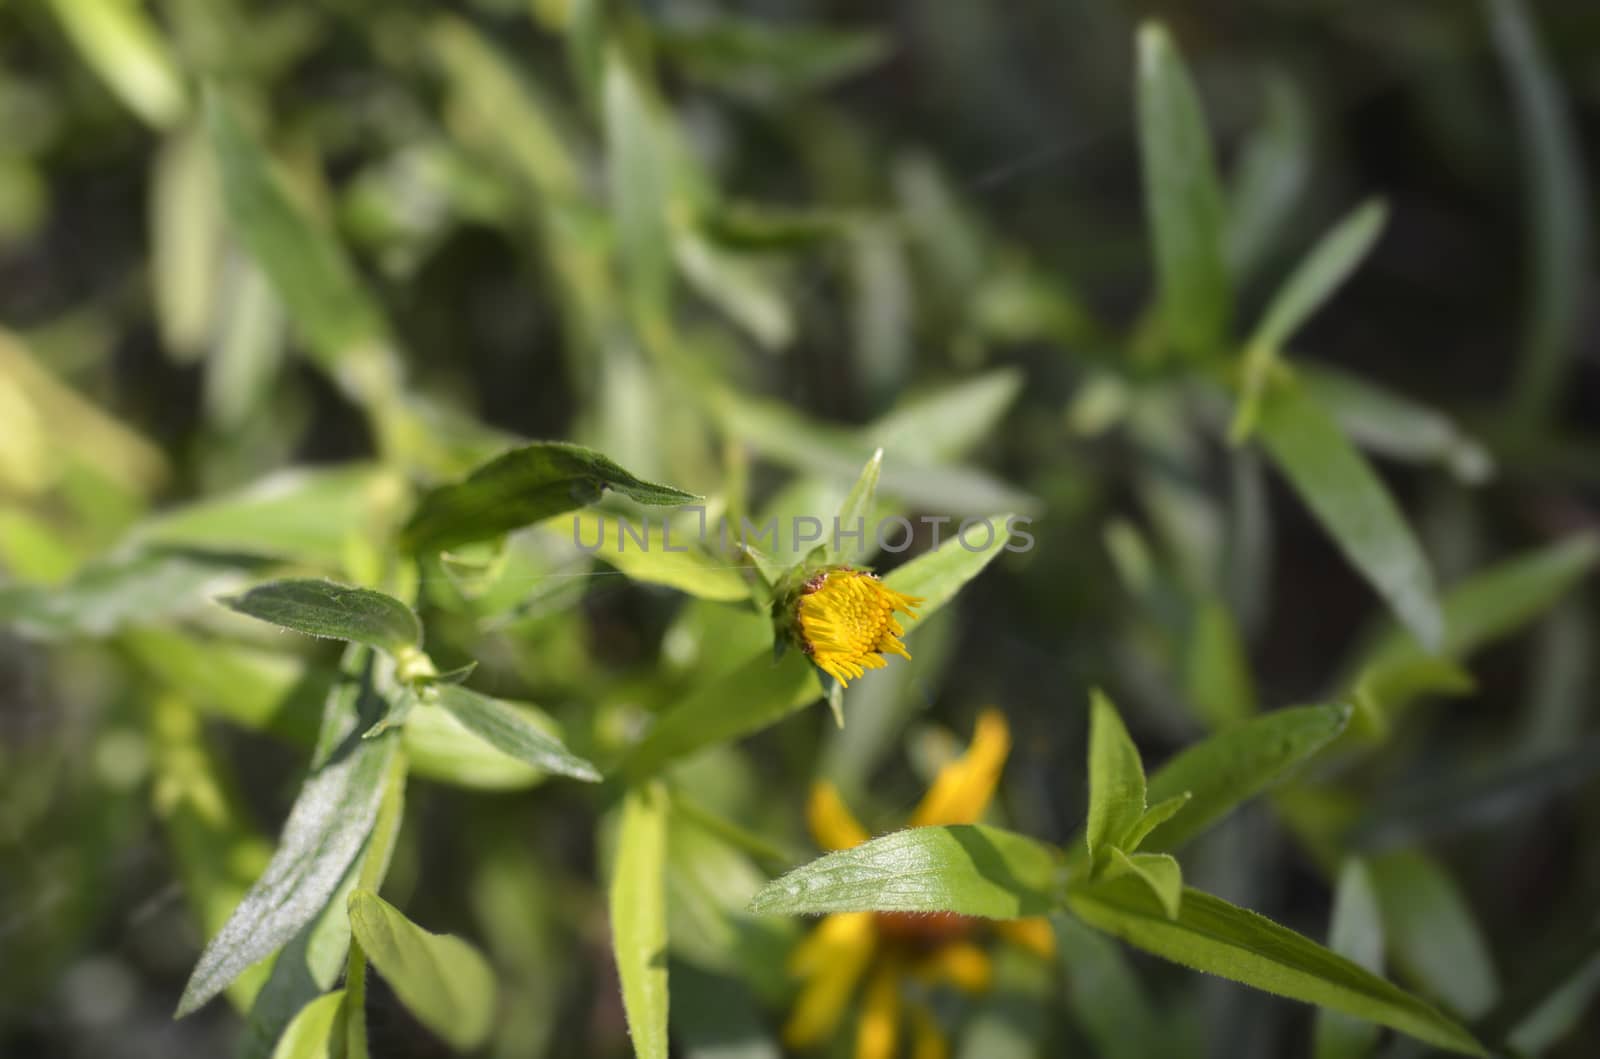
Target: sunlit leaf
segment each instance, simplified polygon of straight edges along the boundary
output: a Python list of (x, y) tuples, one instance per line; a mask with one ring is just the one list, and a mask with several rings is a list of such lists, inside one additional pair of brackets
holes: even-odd
[(293, 1019), (272, 1054), (272, 1059), (332, 1059), (335, 1053), (332, 1043), (336, 1021), (344, 996), (343, 990), (336, 990), (320, 996), (305, 1006)]
[(636, 1056), (642, 1059), (665, 1059), (668, 1053), (668, 993), (667, 956), (668, 934), (666, 896), (668, 804), (666, 794), (658, 785), (650, 784), (630, 789), (624, 799), (609, 893), (612, 939), (625, 1009)]
[(1053, 849), (1023, 835), (977, 824), (914, 828), (886, 835), (851, 849), (828, 854), (768, 884), (751, 900), (751, 912), (768, 915), (814, 914), (856, 911), (943, 912), (1004, 920), (1049, 912), (1058, 884), (1060, 857)]
[(345, 678), (330, 692), (318, 753), (311, 772), (292, 807), (271, 862), (200, 956), (177, 1009), (180, 1016), (198, 1009), (252, 965), (284, 945), (323, 908), (372, 831), (384, 790), (384, 779), (399, 743), (393, 733), (367, 741), (360, 736), (387, 708), (376, 682), (376, 659), (367, 648), (352, 646), (346, 651)]
[(345, 387), (364, 400), (390, 401), (398, 369), (387, 351), (387, 326), (341, 246), (293, 200), (262, 147), (248, 134), (231, 106), (214, 92), (207, 97), (206, 118), (221, 177), (224, 198), (231, 226), (270, 280), (292, 319), (303, 331), (320, 362)]
[(530, 722), (514, 706), (454, 684), (441, 684), (432, 689), (431, 696), (466, 728), (503, 752), (545, 772), (556, 773), (591, 782), (599, 782), (600, 774), (590, 763), (572, 754), (558, 740)]
[(488, 1037), (495, 1009), (496, 985), (492, 969), (475, 948), (457, 937), (430, 933), (413, 924), (404, 914), (369, 890), (358, 888), (349, 895), (348, 906), (353, 936), (369, 960), (403, 1004), (426, 1027), (460, 1052), (475, 1049)]
[(1089, 804), (1085, 831), (1089, 853), (1098, 861), (1102, 861), (1110, 847), (1121, 846), (1146, 810), (1146, 783), (1140, 756), (1115, 707), (1104, 694), (1097, 690), (1091, 693), (1090, 704), (1088, 771), (1089, 781)]

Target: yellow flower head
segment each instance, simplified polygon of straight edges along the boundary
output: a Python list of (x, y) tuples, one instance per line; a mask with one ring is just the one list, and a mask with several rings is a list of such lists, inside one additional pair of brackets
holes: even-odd
[[(829, 914), (793, 952), (789, 970), (804, 982), (783, 1033), (786, 1043), (797, 1050), (812, 1047), (832, 1038), (862, 980), (866, 981), (856, 1035), (855, 1059), (891, 1059), (899, 1052), (903, 1022), (909, 1026), (912, 1059), (941, 1059), (948, 1055), (948, 1044), (931, 1010), (906, 994), (905, 984), (948, 985), (970, 994), (987, 991), (993, 975), (989, 953), (980, 942), (991, 932), (1048, 958), (1054, 949), (1048, 921), (1032, 918), (993, 923), (948, 913), (930, 915), (877, 912)], [(1010, 732), (1000, 711), (988, 708), (980, 715), (969, 750), (943, 768), (909, 821), (911, 827), (977, 822), (991, 801), (1010, 747)], [(807, 821), (819, 846), (831, 850), (850, 848), (870, 838), (831, 783), (816, 783), (807, 807)]]
[(895, 616), (899, 612), (914, 620), (921, 599), (889, 589), (872, 573), (843, 566), (818, 571), (803, 584), (796, 604), (795, 619), (801, 647), (818, 667), (844, 684), (863, 675), (866, 669), (885, 667), (884, 653), (910, 658), (900, 638), (905, 630)]

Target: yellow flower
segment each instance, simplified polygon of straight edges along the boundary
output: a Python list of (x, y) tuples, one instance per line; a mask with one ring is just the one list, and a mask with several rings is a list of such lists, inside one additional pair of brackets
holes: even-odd
[(915, 620), (915, 608), (923, 600), (889, 589), (872, 573), (841, 566), (822, 570), (811, 576), (801, 588), (794, 613), (800, 645), (818, 667), (847, 686), (850, 679), (862, 676), (867, 668), (885, 667), (884, 653), (910, 658), (900, 638), (905, 630), (895, 616), (899, 612)]
[[(1046, 958), (1053, 954), (1053, 938), (1047, 920), (1035, 918), (996, 922), (949, 914), (854, 912), (830, 914), (794, 949), (789, 969), (803, 984), (783, 1032), (786, 1045), (800, 1050), (822, 1044), (833, 1036), (863, 981), (861, 1012), (856, 1031), (855, 1059), (892, 1059), (899, 1051), (902, 1034), (908, 1026), (912, 1059), (946, 1059), (949, 1045), (931, 1010), (907, 993), (906, 985), (949, 985), (972, 995), (988, 990), (992, 976), (990, 956), (980, 942), (991, 931)], [(977, 821), (991, 801), (1010, 747), (1010, 734), (1002, 714), (991, 707), (980, 714), (970, 747), (962, 756), (944, 767), (911, 817), (910, 826), (965, 824)], [(816, 783), (807, 807), (807, 822), (818, 845), (829, 850), (851, 848), (869, 838), (831, 783)]]

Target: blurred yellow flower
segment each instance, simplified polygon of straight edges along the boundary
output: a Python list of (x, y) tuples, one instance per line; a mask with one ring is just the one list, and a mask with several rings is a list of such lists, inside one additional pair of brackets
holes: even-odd
[[(949, 1045), (930, 1009), (909, 994), (906, 985), (949, 985), (972, 995), (988, 990), (992, 977), (991, 957), (980, 943), (990, 931), (1047, 958), (1053, 953), (1054, 939), (1047, 921), (1039, 917), (997, 922), (944, 913), (851, 912), (827, 915), (793, 953), (789, 970), (803, 982), (783, 1035), (790, 1048), (811, 1048), (832, 1038), (863, 981), (861, 1010), (856, 1033), (855, 1059), (894, 1059), (908, 1023), (912, 1059), (945, 1059)], [(944, 767), (910, 819), (910, 827), (975, 823), (991, 801), (1010, 747), (1010, 732), (1001, 712), (990, 707), (981, 713), (968, 751)], [(818, 844), (828, 850), (851, 848), (870, 838), (831, 783), (816, 783), (807, 806), (807, 822)]]
[(845, 567), (836, 567), (818, 572), (805, 582), (798, 600), (796, 617), (801, 645), (816, 665), (847, 686), (850, 679), (862, 676), (867, 668), (885, 667), (884, 653), (911, 658), (899, 637), (905, 633), (895, 613), (916, 619), (915, 607), (923, 600), (889, 589), (872, 573)]

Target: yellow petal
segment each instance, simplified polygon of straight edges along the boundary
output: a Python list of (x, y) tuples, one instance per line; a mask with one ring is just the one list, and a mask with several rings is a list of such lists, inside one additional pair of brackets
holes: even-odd
[(931, 1012), (921, 1005), (911, 1005), (910, 1011), (913, 1034), (912, 1059), (948, 1059), (950, 1052), (949, 1043), (941, 1028)]
[(897, 965), (888, 961), (876, 971), (869, 984), (858, 1026), (855, 1059), (894, 1059), (898, 1042), (900, 1007), (900, 971)]
[(823, 780), (813, 784), (806, 811), (807, 822), (814, 839), (820, 848), (831, 851), (851, 848), (866, 842), (870, 836), (853, 815), (833, 783)]
[(964, 755), (944, 767), (911, 818), (910, 827), (971, 823), (980, 818), (992, 798), (1011, 745), (1009, 729), (1001, 712), (993, 707), (983, 710), (978, 719), (971, 744)]
[(1055, 952), (1055, 938), (1048, 920), (1042, 917), (1000, 921), (995, 924), (996, 931), (1005, 939), (1026, 949), (1045, 959), (1052, 958)]
[(989, 989), (993, 975), (992, 961), (984, 950), (972, 942), (956, 942), (941, 947), (923, 959), (918, 965), (916, 971), (919, 978), (934, 984), (948, 983), (967, 993), (982, 993)]
[(806, 979), (783, 1030), (783, 1039), (793, 1049), (808, 1048), (832, 1037), (842, 1018), (857, 984), (873, 956), (875, 935), (871, 913), (846, 913), (827, 916), (814, 932), (797, 946), (790, 960), (791, 972)]

